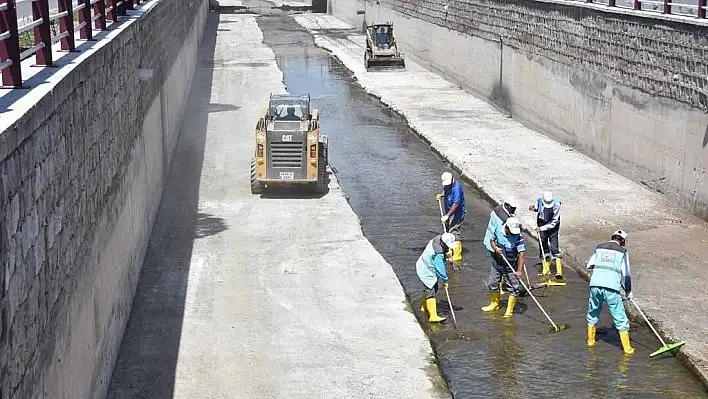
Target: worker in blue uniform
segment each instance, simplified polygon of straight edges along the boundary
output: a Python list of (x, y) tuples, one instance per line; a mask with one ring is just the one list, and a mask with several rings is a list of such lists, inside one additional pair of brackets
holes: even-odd
[(439, 201), (444, 199), (443, 206), (443, 214), (440, 219), (444, 223), (446, 231), (454, 235), (456, 239), (456, 247), (452, 248), (453, 252), (453, 261), (461, 261), (462, 245), (461, 247), (460, 229), (466, 213), (466, 205), (462, 185), (456, 180), (455, 180), (450, 172), (444, 172), (441, 177), (444, 192), (437, 194), (436, 199)]
[[(508, 218), (514, 215), (517, 209), (516, 202), (508, 197), (500, 204), (495, 207), (490, 213), (490, 217), (483, 241), (483, 243), (493, 261), (496, 261), (496, 255), (490, 243), (490, 239), (495, 236), (497, 230), (501, 229)], [(502, 293), (502, 286), (500, 283), (500, 290), (496, 293), (490, 293), (492, 302), (492, 304), (497, 304), (490, 310), (494, 310), (498, 309), (500, 297)]]
[(448, 277), (446, 271), (446, 261), (445, 256), (448, 252), (455, 244), (455, 236), (450, 233), (444, 233), (433, 238), (429, 241), (416, 263), (416, 271), (419, 278), (425, 288), (422, 294), (421, 312), (427, 311), (429, 315), (428, 322), (441, 322), (446, 320), (446, 317), (441, 317), (437, 314), (436, 297), (439, 287), (438, 280), (441, 280), (444, 288), (447, 288)]
[(563, 282), (551, 280), (550, 266), (553, 261), (556, 267), (555, 280), (563, 280), (562, 256), (559, 249), (558, 237), (560, 226), (560, 219), (561, 201), (554, 197), (552, 193), (547, 191), (542, 196), (538, 197), (536, 204), (530, 205), (529, 210), (537, 213), (537, 226), (536, 231), (539, 236), (541, 248), (539, 248), (539, 258), (541, 258), (543, 267), (542, 274), (545, 280), (545, 284), (551, 286), (563, 286), (567, 284)]
[(629, 355), (634, 353), (634, 349), (631, 345), (629, 335), (629, 322), (622, 301), (620, 290), (624, 290), (628, 298), (633, 298), (630, 272), (629, 257), (625, 246), (627, 235), (623, 230), (617, 230), (612, 235), (610, 241), (597, 245), (592, 256), (587, 263), (586, 268), (592, 271), (592, 276), (589, 284), (590, 292), (587, 315), (588, 328), (587, 337), (587, 345), (592, 348), (595, 344), (596, 325), (598, 321), (603, 302), (607, 304), (615, 326), (618, 329), (624, 353)]
[(525, 244), (523, 236), (521, 233), (521, 223), (514, 217), (509, 217), (506, 221), (502, 229), (497, 229), (493, 237), (488, 241), (493, 251), (493, 260), (487, 285), (490, 292), (490, 304), (481, 310), (487, 312), (493, 311), (499, 308), (499, 287), (503, 278), (509, 292), (509, 298), (506, 311), (504, 317), (512, 317), (515, 304), (521, 293), (519, 280), (523, 271), (525, 252)]

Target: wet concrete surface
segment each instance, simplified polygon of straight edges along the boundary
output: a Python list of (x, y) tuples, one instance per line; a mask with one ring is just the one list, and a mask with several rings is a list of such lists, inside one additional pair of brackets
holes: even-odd
[[(448, 168), (429, 148), (408, 129), (404, 121), (358, 87), (348, 71), (325, 51), (315, 47), (310, 34), (288, 16), (271, 14), (257, 18), (266, 42), (274, 51), (288, 90), (293, 93), (309, 92), (322, 116), (322, 131), (330, 136), (330, 162), (352, 207), (360, 219), (365, 236), (392, 266), (407, 294), (422, 327), (429, 333), (451, 392), (458, 398), (491, 397), (674, 398), (702, 398), (707, 396), (703, 386), (677, 359), (671, 357), (649, 360), (648, 355), (660, 346), (650, 331), (632, 325), (631, 336), (636, 353), (628, 358), (622, 354), (617, 333), (605, 309), (598, 330), (598, 343), (592, 351), (585, 346), (586, 330), (587, 282), (566, 267), (567, 286), (536, 290), (537, 298), (556, 322), (569, 322), (572, 328), (556, 334), (548, 334), (549, 324), (530, 298), (523, 298), (517, 303), (516, 314), (512, 320), (502, 318), (503, 310), (490, 314), (478, 310), (489, 302), (485, 284), (490, 262), (482, 241), (491, 206), (465, 184), (468, 212), (463, 230), (464, 264), (460, 272), (450, 271), (450, 293), (460, 325), (469, 340), (457, 340), (444, 291), (438, 295), (439, 311), (449, 318), (443, 326), (430, 326), (419, 311), (421, 287), (415, 272), (415, 262), (429, 239), (441, 231), (438, 208), (433, 196), (440, 190), (439, 175)], [(533, 241), (528, 239), (529, 263), (533, 266), (538, 250)], [(539, 279), (531, 269), (531, 280)], [(507, 304), (504, 295), (501, 308)]]

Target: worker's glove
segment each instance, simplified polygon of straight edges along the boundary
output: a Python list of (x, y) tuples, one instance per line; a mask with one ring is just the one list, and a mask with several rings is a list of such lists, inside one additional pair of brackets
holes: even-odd
[(443, 194), (439, 193), (436, 196), (436, 200), (438, 200), (438, 201), (442, 199), (444, 196)]
[(449, 283), (445, 282), (441, 285), (443, 285), (443, 288), (447, 289), (448, 288), (448, 284)]
[(633, 292), (629, 292), (628, 294), (627, 292), (627, 298), (631, 300), (632, 298), (633, 300)]
[(443, 222), (447, 222), (449, 218), (449, 216), (447, 215), (445, 215), (441, 217), (441, 221)]

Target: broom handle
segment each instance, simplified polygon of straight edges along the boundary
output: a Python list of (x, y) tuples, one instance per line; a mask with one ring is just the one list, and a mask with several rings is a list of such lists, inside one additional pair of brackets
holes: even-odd
[[(441, 219), (443, 215), (444, 216), (442, 204), (442, 199), (440, 199), (438, 200), (440, 211), (441, 217)], [(445, 222), (442, 222), (445, 234), (446, 232), (447, 234), (447, 227)]]
[[(556, 329), (558, 329), (557, 325), (556, 325), (540, 304), (530, 290), (523, 281), (522, 279), (518, 279), (519, 281), (524, 287), (528, 293), (534, 301), (545, 316), (553, 326)], [(514, 272), (513, 268), (503, 253), (502, 252), (501, 256), (512, 272), (513, 273)]]
[(546, 258), (545, 252), (543, 248), (543, 243), (541, 240), (540, 233), (538, 232), (536, 233), (537, 237), (538, 241), (539, 241), (540, 247), (542, 254), (543, 260), (547, 259)]
[(528, 268), (524, 267), (524, 270), (529, 286), (531, 286), (530, 279), (528, 274), (527, 269)]
[(447, 287), (445, 287), (445, 290), (449, 306), (451, 311), (451, 316), (452, 314), (454, 324), (458, 334), (458, 336), (461, 336), (454, 311), (453, 307)]
[(655, 329), (641, 309), (632, 298), (630, 300), (642, 316), (653, 332), (656, 336), (661, 342), (663, 346), (666, 346), (666, 343), (664, 341)]

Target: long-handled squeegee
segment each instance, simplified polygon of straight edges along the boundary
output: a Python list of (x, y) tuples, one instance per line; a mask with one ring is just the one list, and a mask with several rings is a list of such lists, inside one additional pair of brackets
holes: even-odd
[(686, 344), (683, 341), (674, 343), (667, 344), (661, 337), (655, 329), (641, 309), (634, 300), (632, 297), (630, 300), (642, 316), (651, 329), (655, 335), (660, 341), (662, 343), (662, 347), (650, 354), (650, 359), (656, 356), (678, 348)]
[[(529, 288), (520, 277), (518, 280), (524, 287), (530, 296), (551, 324), (552, 326), (549, 333), (553, 333), (564, 330), (569, 328), (571, 326), (568, 324), (557, 324), (553, 322), (553, 321), (540, 304), (535, 297)], [(502, 252), (501, 256), (511, 271), (514, 272), (513, 268), (503, 253)]]

